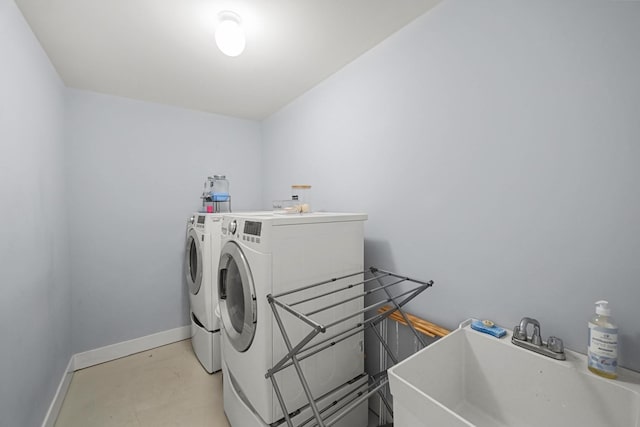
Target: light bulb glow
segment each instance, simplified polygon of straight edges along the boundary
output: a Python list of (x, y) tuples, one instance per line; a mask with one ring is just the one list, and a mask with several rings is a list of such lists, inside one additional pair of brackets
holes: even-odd
[(233, 57), (240, 55), (244, 51), (246, 44), (246, 40), (243, 28), (240, 24), (240, 19), (234, 12), (222, 12), (220, 15), (220, 23), (219, 23), (215, 33), (215, 38), (217, 46), (225, 55)]

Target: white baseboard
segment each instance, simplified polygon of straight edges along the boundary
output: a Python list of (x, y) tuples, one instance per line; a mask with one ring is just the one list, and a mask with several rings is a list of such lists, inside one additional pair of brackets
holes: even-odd
[(74, 360), (74, 370), (78, 370), (102, 363), (110, 361), (172, 343), (190, 338), (191, 336), (191, 326), (185, 326), (130, 340), (76, 354), (73, 358)]
[(42, 424), (42, 427), (53, 427), (56, 421), (63, 402), (72, 379), (74, 370), (74, 355), (72, 355), (67, 366), (62, 378)]

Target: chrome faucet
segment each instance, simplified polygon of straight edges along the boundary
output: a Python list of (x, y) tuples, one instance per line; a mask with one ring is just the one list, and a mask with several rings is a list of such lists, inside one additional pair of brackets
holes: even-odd
[[(546, 343), (542, 341), (541, 334), (540, 324), (535, 318), (523, 317), (519, 325), (514, 327), (512, 338), (512, 343), (516, 345), (543, 355), (559, 360), (565, 360), (566, 358), (562, 340), (553, 336), (549, 337)], [(533, 325), (533, 331), (530, 338), (527, 334), (527, 329), (529, 325)]]
[(519, 325), (514, 328), (514, 337), (520, 340), (527, 341), (527, 328), (529, 324), (533, 325), (533, 332), (530, 341), (532, 343), (535, 345), (541, 345), (540, 324), (537, 320), (527, 317), (523, 317)]

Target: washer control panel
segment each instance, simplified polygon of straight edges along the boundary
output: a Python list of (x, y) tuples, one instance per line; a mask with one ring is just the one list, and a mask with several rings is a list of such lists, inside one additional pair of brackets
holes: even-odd
[(257, 221), (245, 221), (243, 230), (244, 234), (255, 236), (260, 236), (261, 234), (262, 223)]
[(262, 228), (262, 222), (240, 219), (231, 219), (227, 222), (223, 222), (222, 229), (222, 235), (229, 235), (238, 240), (249, 243), (260, 244), (263, 229)]
[(249, 243), (253, 243), (260, 244), (261, 240), (262, 223), (258, 221), (253, 221), (247, 220), (242, 223), (242, 229), (237, 229), (237, 238), (245, 242)]

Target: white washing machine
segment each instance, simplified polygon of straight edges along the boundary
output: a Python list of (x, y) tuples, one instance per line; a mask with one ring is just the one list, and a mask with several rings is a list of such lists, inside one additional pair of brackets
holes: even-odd
[(220, 320), (214, 313), (218, 303), (217, 286), (217, 278), (218, 264), (221, 247), (221, 236), (222, 214), (197, 213), (192, 216), (187, 225), (187, 240), (185, 254), (185, 263), (186, 281), (189, 289), (192, 344), (196, 356), (206, 371), (212, 373), (221, 370), (220, 329)]
[[(368, 216), (364, 214), (311, 213), (302, 215), (276, 215), (248, 216), (240, 214), (225, 214), (222, 225), (222, 247), (220, 256), (218, 289), (220, 312), (224, 331), (223, 352), (225, 356), (224, 379), (224, 406), (226, 414), (233, 427), (247, 427), (269, 425), (283, 421), (283, 414), (270, 380), (265, 378), (266, 372), (287, 353), (279, 328), (275, 323), (266, 295), (276, 294), (335, 277), (363, 271), (363, 225)], [(301, 365), (314, 397), (321, 396), (350, 380), (358, 378), (356, 386), (362, 383), (364, 370), (363, 334), (359, 333), (303, 361)], [(308, 403), (297, 374), (292, 366), (275, 375), (290, 414)], [(357, 298), (314, 317), (320, 323), (356, 312), (363, 307), (363, 299)], [(293, 344), (309, 333), (309, 326), (291, 316), (282, 316), (285, 327)], [(365, 402), (336, 425), (354, 427), (367, 426), (367, 406)], [(361, 285), (341, 293), (305, 303), (302, 307), (306, 310), (335, 301), (342, 301), (351, 294), (358, 295), (362, 292)], [(308, 290), (307, 296), (314, 296), (362, 280), (357, 277), (335, 281), (326, 285)], [(343, 324), (346, 329), (362, 321), (362, 316), (354, 316), (351, 323)], [(295, 418), (301, 421), (311, 415), (309, 408)], [(327, 400), (335, 399), (336, 395), (330, 395)], [(338, 394), (349, 391), (343, 388)], [(322, 333), (316, 339), (323, 339)]]

